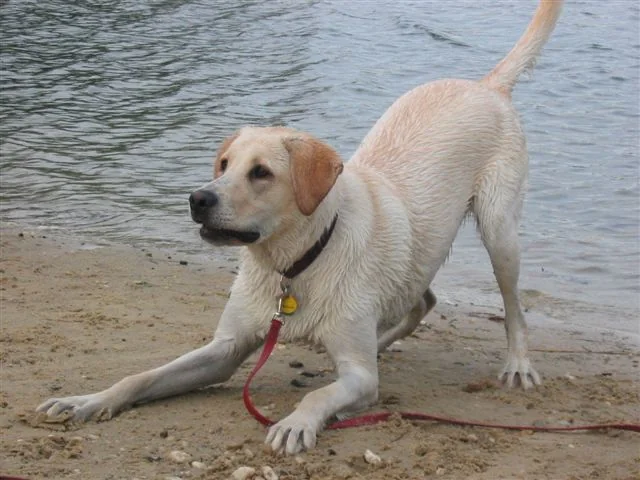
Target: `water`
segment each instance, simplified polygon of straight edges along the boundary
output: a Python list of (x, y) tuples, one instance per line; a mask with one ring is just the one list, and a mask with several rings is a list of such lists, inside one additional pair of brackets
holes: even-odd
[[(212, 156), (220, 139), (244, 124), (284, 124), (311, 132), (333, 144), (347, 159), (371, 126), (393, 100), (413, 86), (442, 77), (481, 78), (510, 49), (530, 19), (536, 3), (511, 0), (497, 2), (380, 0), (372, 1), (253, 1), (135, 0), (88, 2), (8, 0), (0, 3), (0, 50), (2, 98), (0, 109), (1, 168), (1, 221), (57, 228), (94, 240), (167, 247), (189, 254), (212, 250), (202, 244), (188, 215), (187, 196), (192, 189), (210, 179)], [(529, 290), (534, 308), (567, 322), (637, 332), (640, 315), (640, 194), (639, 179), (640, 105), (640, 9), (633, 1), (570, 1), (531, 81), (524, 78), (513, 96), (525, 123), (531, 156), (530, 188), (521, 231), (523, 256), (521, 288)], [(435, 282), (445, 301), (499, 302), (488, 259), (472, 227), (466, 227), (455, 244), (453, 258)]]

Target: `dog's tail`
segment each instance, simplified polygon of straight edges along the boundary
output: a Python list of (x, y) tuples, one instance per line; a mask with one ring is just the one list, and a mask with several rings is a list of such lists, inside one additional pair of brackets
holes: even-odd
[(490, 88), (509, 96), (520, 75), (534, 67), (538, 56), (554, 29), (562, 8), (563, 0), (541, 0), (533, 17), (525, 32), (505, 58), (486, 76), (481, 81)]

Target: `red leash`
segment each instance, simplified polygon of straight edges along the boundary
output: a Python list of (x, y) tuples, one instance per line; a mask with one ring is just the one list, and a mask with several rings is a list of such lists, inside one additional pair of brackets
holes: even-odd
[[(441, 416), (407, 412), (399, 412), (400, 416), (405, 419), (412, 420), (431, 421), (456, 425), (503, 429), (508, 430), (543, 432), (558, 432), (612, 429), (640, 432), (640, 424), (622, 423), (615, 423), (569, 426), (550, 426), (506, 425), (454, 419)], [(279, 332), (283, 323), (282, 317), (276, 314), (272, 320), (271, 327), (266, 338), (264, 347), (258, 361), (249, 375), (243, 389), (243, 399), (245, 406), (251, 415), (263, 425), (268, 427), (276, 423), (259, 412), (252, 402), (249, 391), (250, 384), (254, 377), (266, 362), (271, 354), (277, 342)], [(376, 424), (387, 420), (395, 413), (389, 412), (380, 412), (356, 417), (336, 422), (327, 426), (326, 429), (341, 429)]]

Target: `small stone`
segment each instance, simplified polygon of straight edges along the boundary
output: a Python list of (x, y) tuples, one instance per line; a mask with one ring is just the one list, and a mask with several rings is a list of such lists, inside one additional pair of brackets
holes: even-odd
[(478, 440), (478, 439), (477, 435), (473, 434), (469, 434), (468, 436), (467, 434), (467, 440), (470, 442), (477, 442)]
[(273, 469), (269, 466), (263, 466), (262, 469), (262, 474), (265, 479), (266, 480), (279, 480), (279, 477)]
[(294, 361), (289, 362), (289, 367), (294, 368), (303, 368), (304, 366), (304, 364), (302, 362), (294, 360)]
[(163, 429), (159, 434), (160, 437), (165, 439), (167, 438), (169, 434), (167, 429)]
[(184, 266), (188, 265), (188, 261), (185, 260), (181, 260), (180, 259), (179, 264)]
[(173, 461), (173, 462), (181, 464), (181, 463), (185, 463), (190, 460), (191, 456), (187, 453), (183, 451), (177, 450), (175, 450), (170, 452), (168, 456), (169, 460)]
[(253, 451), (246, 447), (243, 448), (243, 453), (245, 457), (250, 459), (254, 457), (255, 455)]
[(227, 449), (230, 450), (239, 450), (243, 448), (245, 444), (245, 440), (241, 440), (241, 441), (234, 442), (227, 445), (226, 446)]
[(378, 455), (374, 454), (371, 450), (367, 449), (364, 453), (364, 460), (368, 463), (374, 465), (378, 465), (382, 463), (382, 460)]
[(312, 378), (317, 376), (317, 374), (313, 372), (305, 371), (303, 371), (299, 374), (305, 377)]
[(196, 461), (191, 462), (191, 464), (192, 467), (198, 469), (206, 469), (206, 464), (202, 463), (204, 462)]
[(247, 480), (251, 478), (255, 475), (256, 471), (254, 468), (246, 466), (241, 466), (232, 473), (232, 478), (235, 480)]
[(303, 388), (307, 387), (307, 384), (303, 382), (298, 379), (294, 379), (289, 383), (293, 386), (297, 388)]
[(298, 455), (294, 458), (296, 463), (300, 465), (304, 464), (306, 462), (304, 458), (303, 457)]
[(87, 438), (94, 441), (99, 439), (99, 436), (94, 434), (89, 434), (88, 433)]
[(438, 467), (436, 470), (436, 475), (441, 476), (445, 474), (446, 473), (446, 469), (442, 467)]

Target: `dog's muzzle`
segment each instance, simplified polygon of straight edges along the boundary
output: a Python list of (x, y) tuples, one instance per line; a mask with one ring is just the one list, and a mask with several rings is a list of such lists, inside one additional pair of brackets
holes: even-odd
[(248, 244), (257, 241), (260, 237), (260, 233), (256, 231), (244, 230), (238, 230), (223, 228), (211, 224), (210, 219), (212, 211), (219, 203), (219, 198), (214, 192), (202, 189), (194, 191), (190, 196), (189, 200), (191, 216), (196, 223), (201, 224), (200, 233), (201, 238), (211, 243), (218, 245), (229, 245)]

